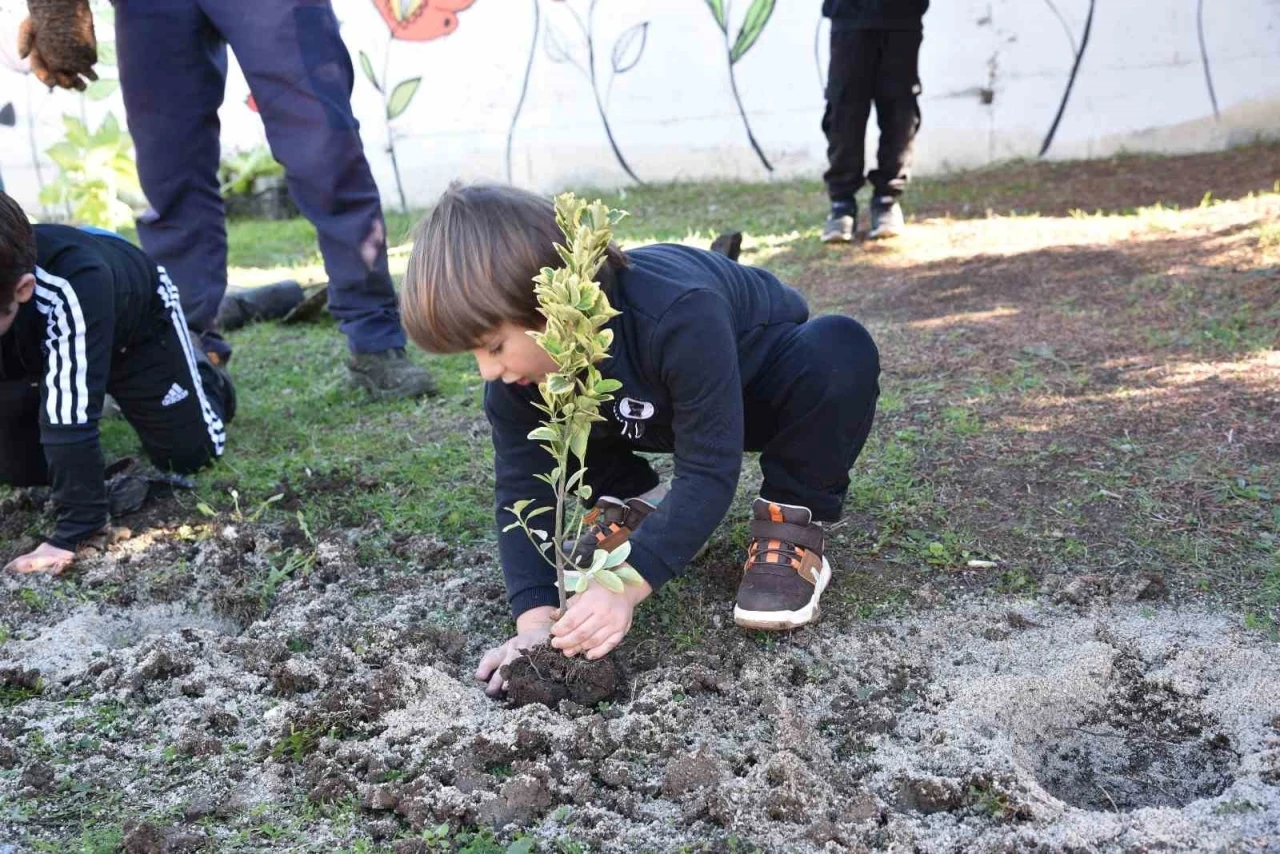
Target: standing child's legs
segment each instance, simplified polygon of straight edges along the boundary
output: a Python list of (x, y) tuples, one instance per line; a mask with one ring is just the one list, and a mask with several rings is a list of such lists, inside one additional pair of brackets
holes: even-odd
[(22, 487), (48, 484), (48, 472), (39, 431), (40, 389), (26, 381), (0, 381), (0, 483)]
[(151, 209), (138, 221), (138, 235), (145, 251), (182, 283), (183, 308), (192, 327), (203, 336), (203, 349), (225, 360), (231, 349), (216, 331), (216, 315), (227, 286), (227, 243), (224, 206), (217, 175), (220, 153), (218, 108), (223, 102), (227, 64), (226, 45), (195, 0), (161, 3), (128, 1), (115, 3), (116, 45), (128, 126), (137, 150), (138, 176)]
[(874, 93), (879, 50), (875, 33), (861, 30), (832, 31), (830, 61), (822, 128), (828, 142), (828, 170), (823, 174), (832, 208), (822, 235), (823, 242), (850, 242), (858, 224), (855, 193), (864, 183), (866, 129)]
[(921, 90), (918, 69), (918, 60), (923, 34), (917, 31), (889, 31), (883, 33), (883, 51), (876, 81), (875, 100), (877, 119), (880, 132), (876, 169), (867, 176), (873, 187), (872, 220), (869, 236), (873, 238), (890, 236), (899, 232), (904, 222), (898, 201), (909, 179), (914, 139), (922, 122), (917, 98)]
[(769, 630), (791, 629), (812, 621), (818, 614), (818, 600), (832, 574), (825, 555), (821, 522), (837, 521), (849, 483), (848, 473), (870, 433), (878, 394), (879, 358), (875, 344), (863, 326), (845, 316), (824, 316), (801, 325), (771, 347), (769, 366), (745, 389), (746, 449), (760, 451), (764, 482), (753, 508), (752, 539), (735, 609), (735, 621), (746, 627)]
[(222, 455), (226, 441), (226, 425), (234, 414), (234, 391), (226, 373), (215, 368), (193, 343), (182, 312), (176, 289), (162, 270), (157, 281), (157, 297), (163, 307), (164, 333), (116, 358), (107, 386), (141, 440), (146, 454), (158, 468), (184, 473), (194, 472)]

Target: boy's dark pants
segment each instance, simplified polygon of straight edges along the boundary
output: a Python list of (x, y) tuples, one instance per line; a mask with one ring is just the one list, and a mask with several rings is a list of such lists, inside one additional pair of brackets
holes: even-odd
[[(879, 356), (871, 336), (857, 321), (845, 316), (827, 315), (796, 326), (773, 341), (766, 365), (744, 391), (745, 451), (759, 451), (764, 481), (759, 494), (770, 501), (803, 506), (812, 510), (814, 521), (836, 521), (841, 517), (850, 471), (870, 432), (878, 396)], [(592, 447), (591, 477), (602, 486), (596, 493), (631, 498), (652, 489), (659, 481), (649, 464), (621, 439)]]
[[(901, 196), (909, 177), (913, 140), (920, 126), (918, 60), (922, 31), (870, 30), (832, 30), (826, 109), (821, 125), (828, 141), (828, 169), (824, 175), (830, 199), (848, 201), (868, 179), (876, 196)], [(880, 132), (876, 168), (864, 179), (866, 130), (870, 109), (874, 102)]]
[[(181, 473), (191, 473), (213, 461), (221, 452), (225, 439), (225, 386), (207, 362), (201, 363), (188, 334), (180, 338), (176, 324), (167, 324), (161, 333), (124, 353), (114, 353), (107, 388), (138, 435), (149, 458), (159, 469)], [(27, 381), (0, 382), (0, 482), (21, 487), (47, 484), (49, 476), (40, 435), (40, 388)], [(170, 394), (176, 385), (182, 392)]]
[(128, 125), (137, 149), (139, 176), (151, 209), (137, 224), (143, 248), (181, 284), (183, 304), (190, 327), (202, 335), (209, 350), (225, 357), (231, 349), (213, 332), (218, 309), (227, 285), (227, 242), (224, 205), (217, 175), (220, 155), (218, 109), (224, 98), (228, 43), (234, 51), (253, 92), (274, 156), (283, 164), (290, 192), (304, 215), (315, 225), (329, 283), (329, 306), (354, 352), (379, 352), (406, 345), (388, 265), (380, 198), (364, 153), (350, 99), (355, 76), (329, 0), (114, 0), (117, 52)]

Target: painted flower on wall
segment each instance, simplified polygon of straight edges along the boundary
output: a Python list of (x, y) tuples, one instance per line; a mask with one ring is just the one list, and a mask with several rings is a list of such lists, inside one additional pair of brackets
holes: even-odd
[(372, 0), (390, 29), (393, 38), (406, 41), (427, 41), (449, 34), (457, 28), (458, 22), (457, 13), (470, 7), (475, 0)]
[(476, 0), (371, 0), (389, 28), (389, 38), (383, 57), (381, 77), (376, 73), (370, 56), (363, 49), (358, 52), (359, 63), (363, 74), (384, 100), (384, 114), (387, 130), (387, 152), (391, 160), (402, 211), (408, 210), (395, 151), (395, 133), (391, 123), (405, 112), (416, 95), (422, 81), (422, 76), (410, 77), (391, 86), (388, 77), (391, 47), (394, 41), (429, 41), (451, 34), (458, 26), (457, 13), (471, 7)]

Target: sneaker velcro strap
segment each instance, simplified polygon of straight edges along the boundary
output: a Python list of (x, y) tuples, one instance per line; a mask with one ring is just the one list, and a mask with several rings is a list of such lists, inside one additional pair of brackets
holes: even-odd
[(823, 550), (824, 533), (821, 528), (814, 526), (804, 526), (783, 522), (756, 519), (751, 522), (751, 536), (756, 539), (777, 540), (790, 543), (821, 554)]

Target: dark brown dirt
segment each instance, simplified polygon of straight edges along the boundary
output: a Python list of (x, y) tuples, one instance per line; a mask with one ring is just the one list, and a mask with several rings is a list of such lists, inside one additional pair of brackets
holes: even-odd
[(969, 202), (935, 201), (911, 206), (915, 216), (984, 217), (989, 210), (998, 213), (1034, 213), (1046, 216), (1069, 216), (1073, 211), (1113, 213), (1157, 205), (1184, 208), (1200, 205), (1207, 193), (1219, 200), (1240, 199), (1251, 193), (1274, 191), (1279, 175), (1276, 144), (1260, 144), (1219, 152), (1173, 157), (1126, 155), (1097, 160), (1058, 162), (1029, 161), (1005, 164), (936, 181), (933, 188), (938, 196), (959, 195)]
[(621, 670), (611, 655), (594, 661), (583, 658), (567, 658), (559, 651), (548, 645), (542, 645), (529, 650), (503, 669), (503, 674), (508, 681), (508, 700), (514, 708), (538, 702), (554, 710), (562, 700), (569, 700), (583, 707), (590, 708), (615, 696), (623, 683)]

